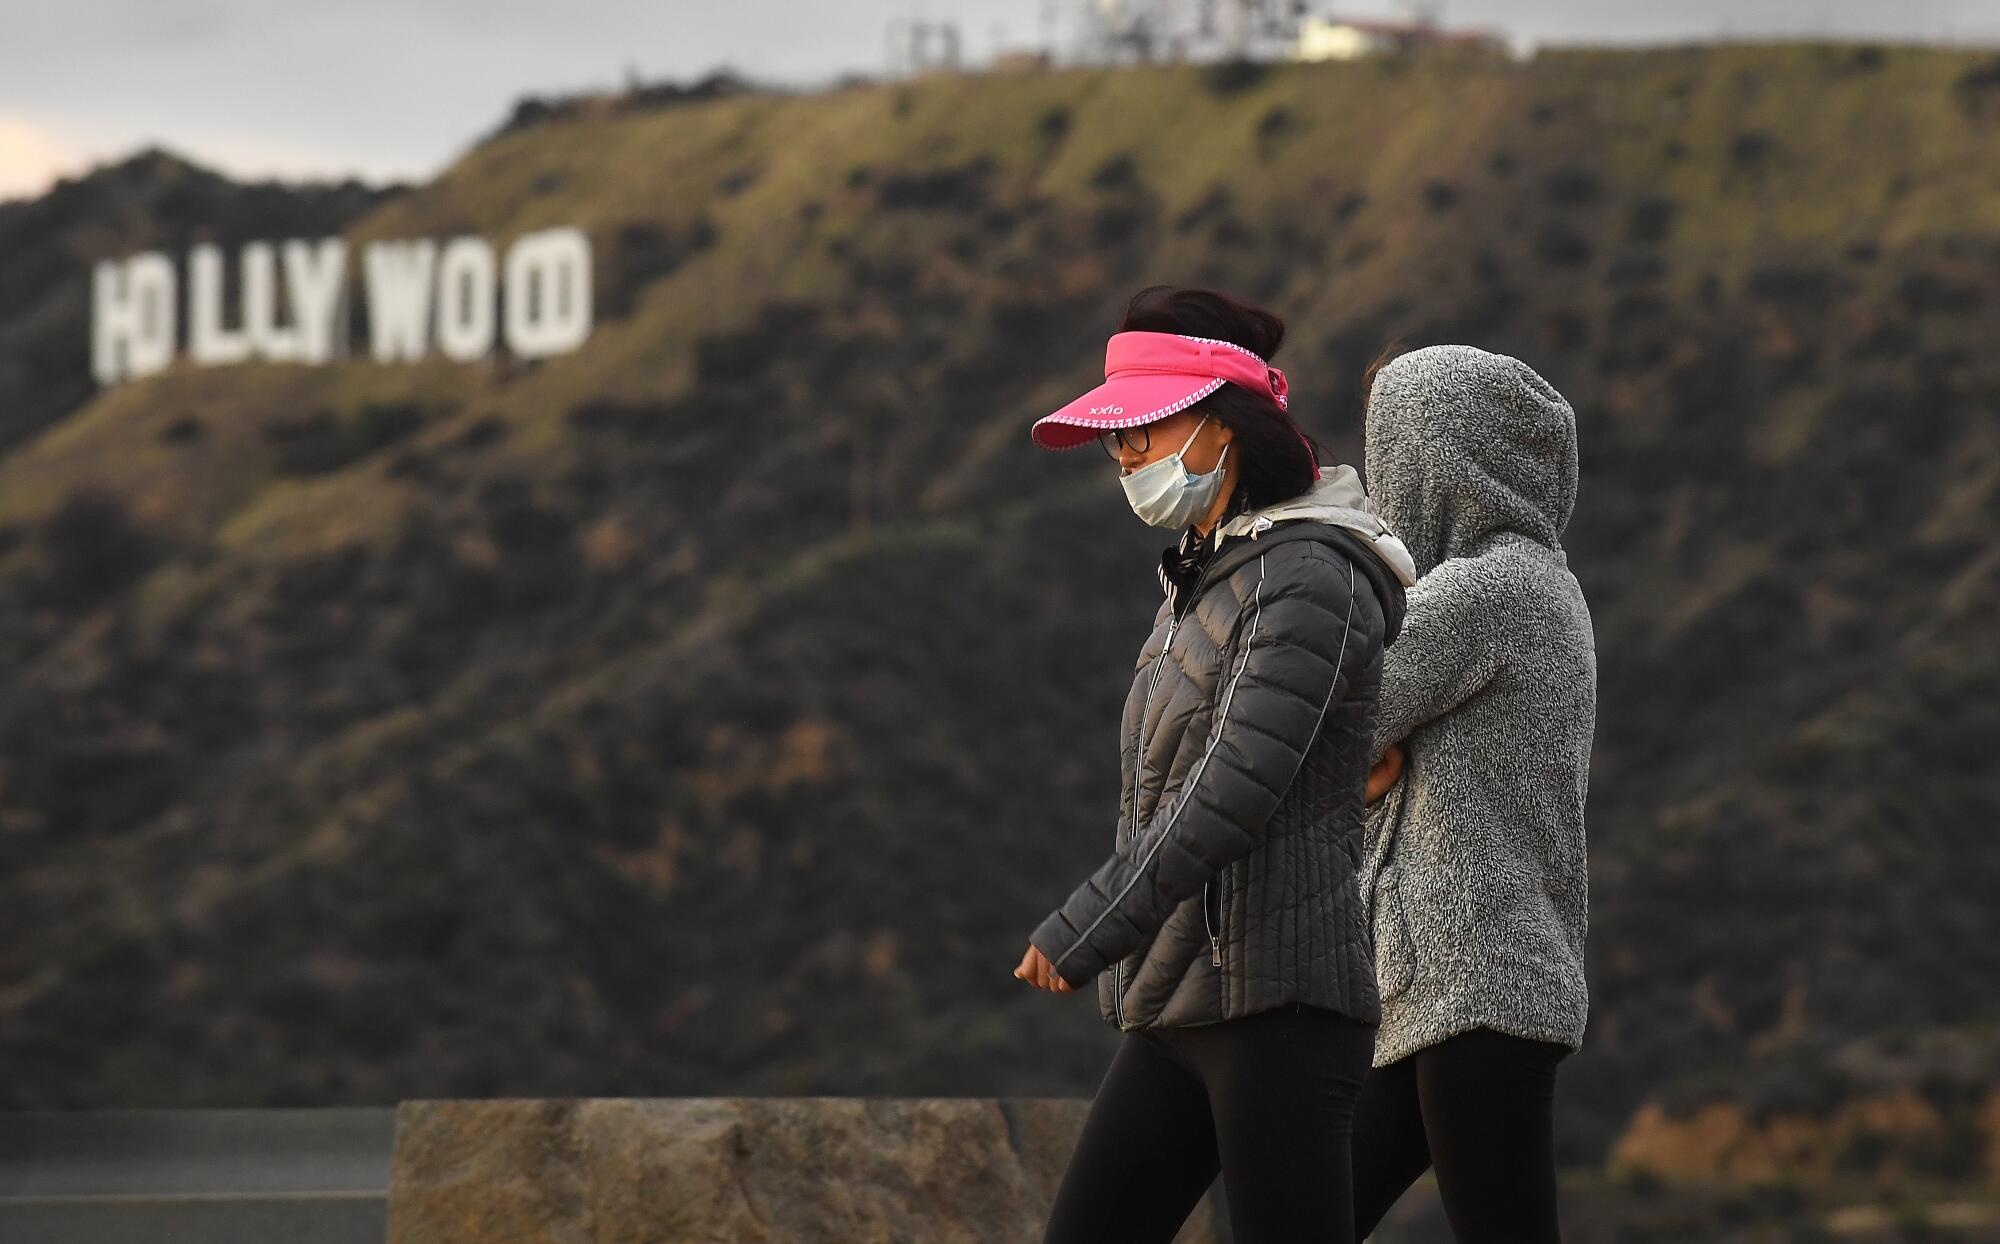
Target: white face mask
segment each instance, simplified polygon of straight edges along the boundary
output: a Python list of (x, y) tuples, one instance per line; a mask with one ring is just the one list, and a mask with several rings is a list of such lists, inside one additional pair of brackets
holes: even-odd
[(1225, 446), (1213, 469), (1203, 474), (1188, 473), (1181, 457), (1210, 417), (1205, 415), (1186, 442), (1175, 453), (1120, 477), (1120, 482), (1135, 513), (1150, 525), (1170, 529), (1183, 528), (1211, 507), (1223, 479), (1223, 462), (1230, 447)]

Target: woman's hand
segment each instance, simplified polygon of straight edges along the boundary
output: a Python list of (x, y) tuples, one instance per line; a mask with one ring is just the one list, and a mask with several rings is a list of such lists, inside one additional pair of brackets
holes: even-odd
[(1076, 987), (1066, 982), (1055, 970), (1046, 957), (1038, 948), (1031, 944), (1022, 960), (1013, 973), (1016, 977), (1036, 986), (1056, 992), (1073, 992)]
[(1379, 761), (1375, 764), (1368, 775), (1365, 801), (1371, 803), (1380, 798), (1400, 778), (1404, 762), (1404, 754), (1400, 744), (1390, 746)]

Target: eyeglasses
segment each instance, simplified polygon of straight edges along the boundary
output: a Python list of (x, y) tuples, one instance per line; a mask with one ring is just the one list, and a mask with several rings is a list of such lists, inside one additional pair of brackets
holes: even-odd
[(1143, 424), (1132, 428), (1118, 428), (1108, 429), (1099, 433), (1097, 439), (1109, 457), (1116, 461), (1120, 459), (1120, 443), (1139, 455), (1146, 452), (1150, 443), (1150, 424)]

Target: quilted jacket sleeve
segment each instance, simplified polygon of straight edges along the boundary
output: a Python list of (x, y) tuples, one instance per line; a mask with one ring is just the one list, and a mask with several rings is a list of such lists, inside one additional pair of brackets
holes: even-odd
[(1521, 615), (1509, 602), (1508, 579), (1484, 558), (1467, 557), (1442, 561), (1406, 592), (1406, 612), (1398, 638), (1385, 651), (1371, 763), (1419, 727), (1458, 706), (1483, 688), (1500, 668), (1510, 640), (1500, 628)]
[(1323, 718), (1353, 679), (1367, 621), (1355, 607), (1356, 592), (1366, 589), (1348, 558), (1317, 542), (1295, 541), (1278, 545), (1244, 567), (1258, 576), (1243, 605), (1206, 748), (1178, 789), (1161, 798), (1146, 825), (1099, 866), (1029, 936), (1067, 983), (1079, 986), (1144, 943), (1182, 901), (1194, 895), (1229, 862), (1250, 853), (1302, 762)]

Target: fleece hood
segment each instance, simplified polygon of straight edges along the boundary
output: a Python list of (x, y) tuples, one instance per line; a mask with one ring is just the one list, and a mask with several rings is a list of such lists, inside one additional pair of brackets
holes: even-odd
[(1446, 559), (1474, 554), (1493, 534), (1510, 531), (1561, 553), (1560, 539), (1572, 511), (1579, 481), (1575, 416), (1568, 402), (1531, 367), (1515, 358), (1463, 345), (1438, 345), (1400, 355), (1378, 370), (1369, 399), (1365, 432), (1365, 463), (1370, 496), (1378, 512), (1403, 540), (1421, 576)]

